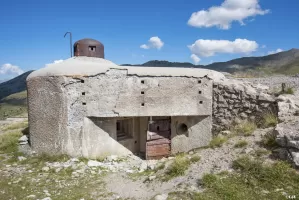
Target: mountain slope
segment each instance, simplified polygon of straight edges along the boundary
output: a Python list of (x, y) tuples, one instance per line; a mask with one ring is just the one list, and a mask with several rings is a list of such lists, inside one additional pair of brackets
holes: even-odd
[(207, 65), (195, 65), (191, 63), (185, 62), (173, 62), (153, 60), (154, 61), (149, 61), (143, 64), (135, 65), (130, 65), (126, 64), (126, 66), (138, 66), (161, 67), (183, 67), (190, 68), (188, 67), (200, 68), (204, 68), (218, 71), (234, 73), (232, 72), (242, 72), (250, 70), (254, 70), (259, 71), (259, 70), (276, 73), (290, 74), (299, 73), (299, 49), (291, 49), (291, 50), (278, 53), (270, 55), (259, 57), (245, 57), (232, 60), (225, 62), (220, 62), (214, 63)]
[(0, 84), (0, 100), (3, 99), (3, 98), (15, 93), (21, 92), (25, 90), (26, 90), (26, 79), (29, 74), (34, 71), (28, 71), (8, 81), (1, 83)]
[(1, 83), (0, 84), (0, 120), (10, 117), (26, 117), (27, 115), (27, 97), (26, 84), (26, 80), (27, 76), (33, 71), (28, 71), (23, 74), (8, 81)]

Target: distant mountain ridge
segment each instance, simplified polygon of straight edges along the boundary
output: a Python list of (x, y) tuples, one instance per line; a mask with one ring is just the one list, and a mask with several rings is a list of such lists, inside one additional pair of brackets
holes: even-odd
[(290, 74), (295, 73), (299, 73), (299, 49), (291, 49), (291, 50), (269, 55), (260, 57), (246, 57), (235, 59), (225, 62), (218, 62), (207, 65), (195, 65), (191, 63), (187, 62), (174, 62), (154, 60), (141, 64), (136, 65), (124, 64), (121, 66), (138, 66), (161, 67), (183, 67), (190, 68), (188, 67), (199, 68), (204, 68), (219, 71), (232, 73), (237, 72), (249, 70), (268, 70), (272, 72)]
[(12, 94), (24, 91), (25, 89), (26, 91), (26, 79), (29, 74), (34, 71), (31, 70), (31, 71), (26, 72), (12, 79), (2, 83), (0, 83), (0, 100)]

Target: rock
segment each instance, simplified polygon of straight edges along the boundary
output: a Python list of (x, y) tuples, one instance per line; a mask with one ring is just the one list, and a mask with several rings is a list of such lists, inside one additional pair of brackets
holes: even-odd
[(87, 166), (92, 167), (96, 167), (103, 166), (103, 163), (93, 160), (89, 160), (87, 164)]
[(149, 180), (151, 181), (155, 179), (157, 177), (153, 175), (154, 176), (149, 176), (148, 179)]
[(227, 130), (223, 131), (221, 131), (220, 134), (224, 136), (230, 135), (231, 133), (231, 131)]
[(21, 161), (23, 161), (27, 159), (27, 158), (22, 156), (18, 156), (18, 160)]
[(148, 169), (148, 166), (146, 162), (142, 162), (139, 168), (140, 171), (144, 171)]
[(42, 200), (53, 200), (49, 197), (45, 197), (47, 198), (43, 198)]
[(42, 171), (47, 172), (51, 169), (50, 168), (46, 166), (47, 167), (43, 167), (42, 170)]
[(299, 167), (299, 152), (291, 152), (292, 158), (292, 160), (295, 166), (298, 167)]
[(106, 159), (108, 162), (117, 161), (118, 160), (118, 156), (116, 155), (111, 155), (106, 158)]
[(34, 194), (28, 196), (25, 198), (31, 199), (35, 199), (36, 197), (36, 195), (32, 195)]
[(79, 159), (77, 158), (74, 158), (70, 159), (70, 161), (76, 163), (74, 162), (79, 162)]
[(126, 173), (134, 173), (134, 170), (128, 169), (130, 170), (126, 170)]
[(28, 137), (25, 135), (24, 135), (17, 140), (20, 142), (26, 142), (27, 144), (28, 140)]
[(155, 200), (167, 200), (168, 196), (168, 194), (163, 194), (155, 196)]

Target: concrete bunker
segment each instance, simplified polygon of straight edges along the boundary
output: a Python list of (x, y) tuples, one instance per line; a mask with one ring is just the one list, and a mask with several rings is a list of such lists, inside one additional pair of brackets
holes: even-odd
[(83, 55), (68, 59), (61, 63), (53, 64), (32, 73), (27, 79), (29, 115), (30, 133), (30, 140), (33, 150), (39, 153), (45, 152), (54, 154), (62, 153), (74, 156), (82, 156), (90, 158), (112, 155), (123, 155), (134, 154), (147, 159), (157, 159), (181, 152), (186, 152), (196, 148), (208, 145), (212, 137), (212, 110), (213, 78), (224, 78), (221, 73), (205, 69), (149, 67), (139, 67), (119, 66), (103, 58), (87, 57)]

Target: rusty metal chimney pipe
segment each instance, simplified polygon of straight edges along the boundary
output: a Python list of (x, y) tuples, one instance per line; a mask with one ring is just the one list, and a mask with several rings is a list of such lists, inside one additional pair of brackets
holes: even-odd
[(71, 57), (73, 57), (72, 52), (72, 33), (70, 32), (66, 32), (64, 36), (64, 39), (68, 33), (70, 36), (70, 51)]

